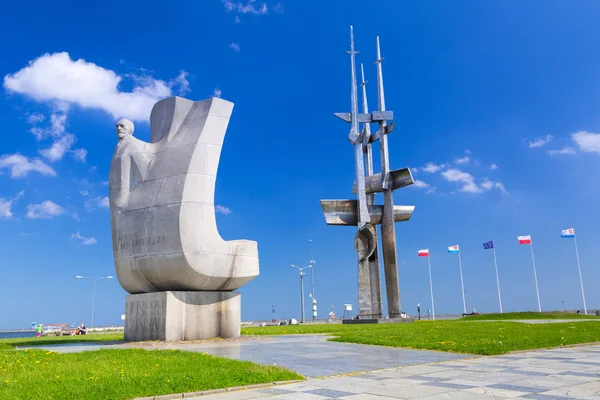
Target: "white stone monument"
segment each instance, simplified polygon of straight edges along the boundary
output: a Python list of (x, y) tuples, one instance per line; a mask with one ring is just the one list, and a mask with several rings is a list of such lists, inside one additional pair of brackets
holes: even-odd
[(215, 183), (222, 145), (234, 103), (216, 98), (195, 102), (178, 97), (171, 97), (156, 103), (151, 112), (151, 137), (150, 144), (133, 137), (134, 126), (130, 120), (120, 119), (116, 127), (119, 140), (111, 162), (109, 186), (113, 248), (117, 277), (122, 287), (129, 293), (126, 302), (125, 341), (152, 340), (195, 340), (216, 337), (230, 338), (240, 336), (241, 294), (233, 292), (259, 275), (257, 242), (247, 240), (224, 241), (219, 235), (216, 223), (214, 204)]

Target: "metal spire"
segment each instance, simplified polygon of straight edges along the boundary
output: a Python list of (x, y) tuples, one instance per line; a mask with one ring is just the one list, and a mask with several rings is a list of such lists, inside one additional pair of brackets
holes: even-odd
[(358, 213), (358, 230), (361, 231), (370, 220), (367, 205), (365, 185), (364, 174), (364, 161), (363, 157), (362, 144), (358, 141), (360, 134), (358, 127), (358, 103), (357, 99), (358, 95), (357, 91), (355, 55), (359, 53), (354, 50), (354, 43), (353, 26), (350, 27), (351, 41), (351, 49), (349, 53), (351, 57), (351, 128), (349, 138), (350, 142), (354, 144), (356, 180), (357, 181)]

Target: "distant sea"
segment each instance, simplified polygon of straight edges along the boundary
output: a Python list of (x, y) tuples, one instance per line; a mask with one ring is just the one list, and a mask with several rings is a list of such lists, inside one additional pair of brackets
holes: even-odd
[(33, 331), (0, 331), (0, 339), (21, 338), (35, 337), (37, 332)]

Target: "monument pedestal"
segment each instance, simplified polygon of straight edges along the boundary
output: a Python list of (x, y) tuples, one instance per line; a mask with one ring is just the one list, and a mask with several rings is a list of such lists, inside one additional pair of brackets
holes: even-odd
[(198, 291), (165, 291), (140, 294), (128, 295), (126, 299), (125, 341), (134, 341), (157, 340), (166, 341), (201, 340), (215, 338), (236, 338), (240, 336), (241, 307), (241, 294), (236, 292)]

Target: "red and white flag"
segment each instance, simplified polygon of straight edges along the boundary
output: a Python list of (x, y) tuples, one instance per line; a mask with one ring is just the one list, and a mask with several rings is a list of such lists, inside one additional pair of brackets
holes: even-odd
[(418, 256), (421, 257), (428, 257), (429, 255), (429, 249), (421, 249), (423, 250), (418, 250)]
[(531, 244), (531, 235), (528, 235), (524, 236), (518, 236), (519, 245), (520, 244)]

